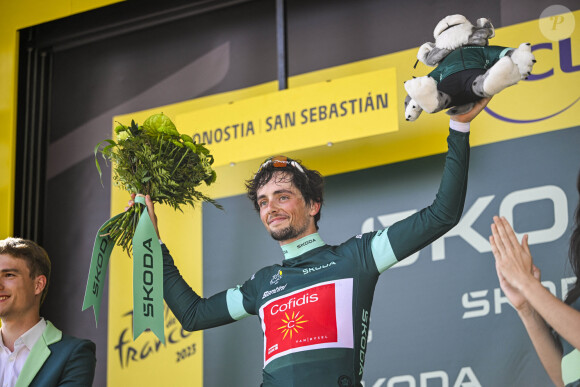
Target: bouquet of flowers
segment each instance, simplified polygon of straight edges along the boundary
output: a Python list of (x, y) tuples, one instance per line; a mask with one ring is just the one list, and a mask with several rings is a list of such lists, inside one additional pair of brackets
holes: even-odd
[[(115, 128), (116, 140), (106, 139), (95, 146), (95, 161), (100, 176), (103, 175), (96, 155), (99, 151), (106, 160), (113, 162), (113, 181), (115, 185), (131, 193), (150, 195), (152, 201), (169, 205), (174, 209), (182, 211), (181, 205), (194, 205), (196, 201), (206, 201), (221, 209), (219, 204), (195, 189), (203, 182), (208, 186), (216, 181), (216, 174), (211, 166), (214, 160), (208, 149), (202, 144), (196, 144), (189, 135), (179, 133), (171, 120), (165, 114), (155, 114), (146, 119), (141, 126), (132, 121), (130, 127), (120, 124)], [(142, 208), (137, 203), (119, 217), (113, 218), (102, 227), (108, 237), (129, 254), (132, 248), (132, 241)], [(104, 143), (108, 144), (100, 149)]]

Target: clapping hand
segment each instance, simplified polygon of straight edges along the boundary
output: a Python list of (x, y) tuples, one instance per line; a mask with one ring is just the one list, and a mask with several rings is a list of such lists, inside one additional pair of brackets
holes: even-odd
[(540, 281), (540, 271), (533, 263), (528, 243), (528, 234), (524, 235), (521, 244), (518, 241), (514, 231), (507, 220), (496, 216), (494, 222), (491, 226), (492, 234), (489, 238), (496, 264), (496, 269), (501, 288), (514, 307), (518, 310), (528, 306), (527, 301), (521, 292), (521, 290), (527, 281), (533, 280)]

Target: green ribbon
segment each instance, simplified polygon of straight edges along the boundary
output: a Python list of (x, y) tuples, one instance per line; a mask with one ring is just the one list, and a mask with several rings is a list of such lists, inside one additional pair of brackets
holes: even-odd
[[(147, 207), (145, 207), (138, 222), (133, 239), (133, 332), (134, 340), (147, 329), (151, 329), (161, 342), (165, 344), (163, 312), (164, 314), (163, 297), (163, 263), (160, 243), (152, 222), (148, 213)], [(145, 197), (139, 196), (135, 198), (136, 203), (145, 204)]]
[[(146, 330), (150, 329), (164, 345), (165, 344), (164, 325), (163, 282), (162, 254), (160, 243), (146, 206), (143, 210), (136, 228), (132, 243), (133, 247), (133, 341)], [(108, 237), (108, 231), (112, 222), (124, 214), (121, 213), (108, 220), (99, 230), (96, 237), (91, 260), (88, 279), (83, 304), (83, 311), (93, 305), (97, 325), (109, 259), (114, 245), (113, 241)], [(135, 203), (145, 204), (144, 196), (136, 196)]]
[(92, 255), (83, 305), (82, 309), (83, 311), (92, 306), (94, 310), (96, 325), (98, 325), (98, 320), (104, 288), (110, 255), (114, 246), (113, 241), (109, 238), (108, 233), (111, 223), (123, 215), (121, 213), (106, 221), (97, 232), (93, 249)]

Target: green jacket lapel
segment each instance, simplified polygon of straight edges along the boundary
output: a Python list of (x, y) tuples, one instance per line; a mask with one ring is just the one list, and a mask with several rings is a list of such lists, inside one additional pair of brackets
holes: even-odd
[(47, 321), (47, 326), (42, 335), (37, 341), (30, 352), (17, 380), (15, 387), (25, 387), (29, 385), (42, 367), (44, 363), (49, 356), (51, 352), (48, 346), (61, 340), (62, 336), (62, 332), (54, 326), (51, 322)]

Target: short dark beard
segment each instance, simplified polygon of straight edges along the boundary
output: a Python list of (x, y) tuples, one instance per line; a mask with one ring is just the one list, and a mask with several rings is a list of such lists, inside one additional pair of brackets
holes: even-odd
[(306, 222), (300, 230), (297, 229), (291, 225), (281, 230), (269, 232), (272, 238), (277, 241), (284, 241), (298, 237), (301, 234), (307, 229), (308, 226)]
[(294, 238), (299, 235), (299, 234), (295, 228), (291, 226), (288, 227), (281, 230), (271, 232), (270, 234), (273, 239), (277, 241), (283, 241)]

